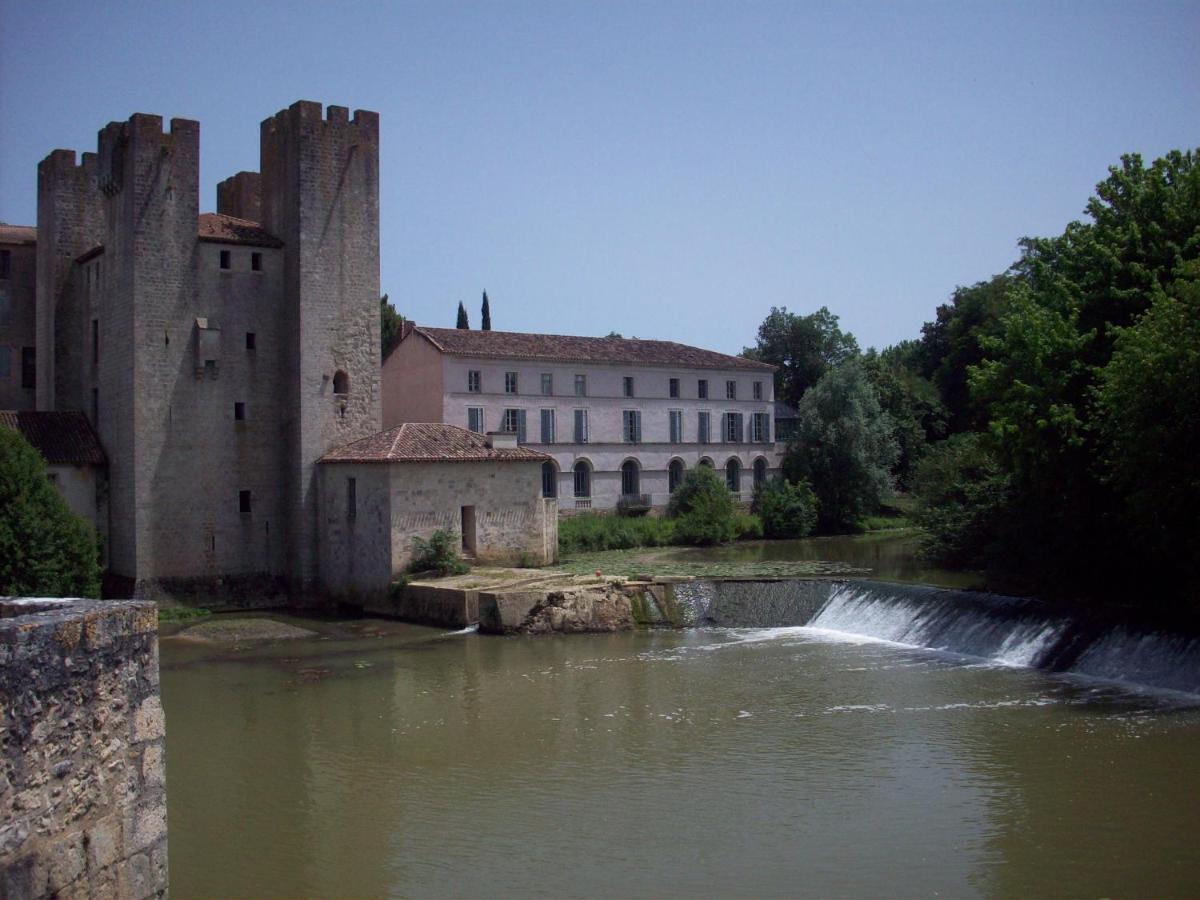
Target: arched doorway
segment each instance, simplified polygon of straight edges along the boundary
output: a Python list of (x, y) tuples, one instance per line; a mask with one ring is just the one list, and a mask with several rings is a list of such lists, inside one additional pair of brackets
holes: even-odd
[(590, 481), (591, 468), (588, 463), (583, 460), (578, 460), (573, 467), (574, 491), (574, 497), (582, 499), (591, 498)]
[(735, 458), (730, 458), (726, 464), (725, 469), (727, 486), (732, 493), (740, 493), (740, 462)]
[(622, 483), (622, 496), (628, 496), (640, 494), (640, 472), (638, 464), (635, 460), (630, 459), (625, 461), (622, 465), (621, 469)]
[(753, 474), (754, 486), (757, 488), (764, 484), (767, 478), (767, 461), (762, 457), (758, 457), (754, 463)]
[(684, 479), (685, 471), (683, 462), (678, 459), (674, 459), (669, 464), (668, 471), (669, 492), (673, 493), (680, 485)]

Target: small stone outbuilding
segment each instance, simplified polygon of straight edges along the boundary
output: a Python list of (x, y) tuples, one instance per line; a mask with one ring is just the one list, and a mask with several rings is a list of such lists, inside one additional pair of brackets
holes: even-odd
[(460, 427), (440, 424), (408, 423), (325, 453), (318, 467), (319, 493), (320, 578), (326, 591), (337, 597), (362, 597), (385, 591), (394, 577), (405, 570), (411, 561), (413, 537), (427, 538), (440, 529), (453, 533), (464, 558), (484, 564), (541, 566), (557, 559), (557, 502), (542, 497), (542, 466), (550, 457), (517, 445), (514, 434), (477, 434)]

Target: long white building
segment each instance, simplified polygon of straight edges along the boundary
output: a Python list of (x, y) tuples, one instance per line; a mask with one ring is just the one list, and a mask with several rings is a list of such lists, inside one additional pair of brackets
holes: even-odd
[(774, 441), (773, 365), (671, 342), (434, 328), (405, 324), (400, 342), (384, 363), (382, 381), (384, 428), (411, 422), (445, 423), (480, 432), (515, 432), (519, 443), (550, 455), (553, 461), (543, 465), (543, 495), (558, 498), (560, 510), (663, 507), (688, 470), (702, 464), (714, 467), (742, 502), (749, 502), (755, 483), (779, 473), (780, 453)]

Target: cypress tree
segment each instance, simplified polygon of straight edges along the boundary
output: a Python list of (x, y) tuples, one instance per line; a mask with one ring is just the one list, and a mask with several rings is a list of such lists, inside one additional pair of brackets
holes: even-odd
[(485, 290), (482, 296), (481, 329), (487, 331), (491, 330), (491, 319), (489, 301)]
[(458, 307), (456, 328), (466, 330), (470, 329), (467, 312), (460, 300)]

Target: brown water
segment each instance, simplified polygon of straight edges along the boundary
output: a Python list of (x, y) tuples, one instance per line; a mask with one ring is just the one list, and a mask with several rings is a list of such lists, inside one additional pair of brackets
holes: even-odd
[(162, 685), (168, 727), (171, 891), (174, 897), (427, 896), (1194, 896), (1200, 892), (1194, 844), (1200, 819), (1200, 710), (1186, 697), (1132, 693), (1115, 687), (800, 629), (651, 632), (598, 636), (495, 638), (368, 621), (316, 624), (321, 637), (234, 649), (164, 638)]

